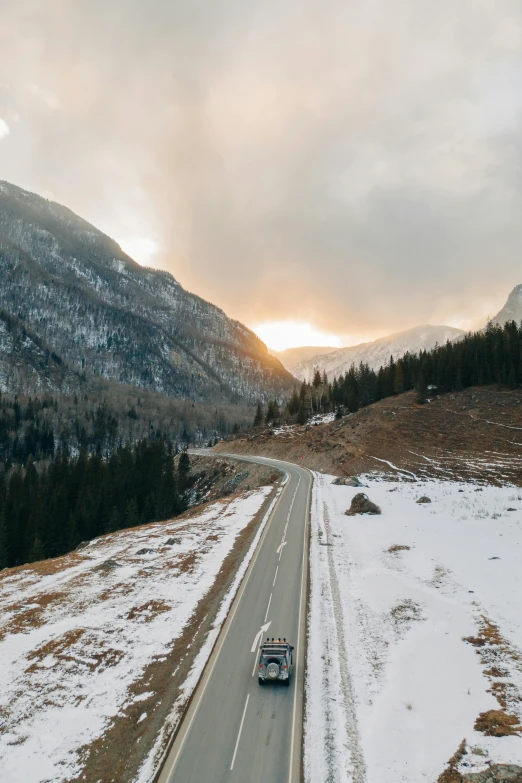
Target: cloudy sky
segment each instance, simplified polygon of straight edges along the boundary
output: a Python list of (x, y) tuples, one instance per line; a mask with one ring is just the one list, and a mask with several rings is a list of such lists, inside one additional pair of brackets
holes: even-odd
[(351, 343), (428, 322), (472, 327), (499, 310), (512, 286), (522, 282), (522, 7), (519, 0), (262, 0), (146, 0), (2, 0), (0, 7), (0, 177), (63, 203), (114, 237), (140, 262), (168, 269), (183, 284), (254, 328), (262, 323), (298, 322), (296, 342), (322, 341)]

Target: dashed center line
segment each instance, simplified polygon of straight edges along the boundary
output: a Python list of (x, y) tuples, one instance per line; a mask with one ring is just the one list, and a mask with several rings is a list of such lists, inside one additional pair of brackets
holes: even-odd
[(230, 768), (231, 772), (233, 770), (236, 757), (240, 739), (243, 726), (247, 708), (249, 700), (249, 695), (248, 693), (246, 700), (241, 722), (237, 739), (236, 743), (233, 757), (232, 762)]
[(266, 622), (268, 615), (272, 598), (272, 594), (271, 592), (270, 596), (266, 612), (265, 616), (265, 620), (264, 621)]
[(275, 585), (276, 579), (277, 577), (279, 565), (278, 567), (277, 565), (276, 570), (273, 582), (273, 588)]

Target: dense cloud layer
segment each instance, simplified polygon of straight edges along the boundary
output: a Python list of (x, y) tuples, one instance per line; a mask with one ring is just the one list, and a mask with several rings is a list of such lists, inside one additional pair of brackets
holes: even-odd
[(124, 243), (159, 251), (150, 262), (168, 268), (181, 282), (248, 323), (288, 317), (313, 321), (318, 327), (337, 333), (375, 335), (429, 321), (464, 325), (498, 311), (512, 285), (521, 282), (522, 196), (522, 12), (519, 0), (381, 0), (277, 1), (225, 0), (220, 3), (178, 0), (3, 0), (0, 17), (0, 177), (62, 201)]

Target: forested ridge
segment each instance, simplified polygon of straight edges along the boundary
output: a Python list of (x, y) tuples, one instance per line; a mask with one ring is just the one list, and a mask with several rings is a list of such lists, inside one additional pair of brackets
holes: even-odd
[(189, 444), (205, 444), (216, 439), (247, 428), (251, 425), (252, 410), (242, 406), (225, 406), (219, 407), (176, 400), (154, 393), (140, 393), (130, 387), (124, 395), (120, 387), (113, 391), (110, 383), (101, 396), (91, 393), (71, 396), (46, 394), (38, 396), (0, 394), (0, 473), (17, 464), (25, 465), (30, 457), (37, 463), (52, 458), (59, 449), (66, 448), (73, 456), (83, 449), (90, 453), (98, 452), (105, 457), (122, 445), (134, 444), (145, 438), (164, 439), (180, 450)]
[(121, 446), (106, 460), (99, 453), (89, 454), (82, 449), (78, 457), (72, 458), (66, 449), (60, 451), (38, 471), (31, 456), (24, 467), (18, 466), (7, 473), (0, 474), (0, 568), (18, 565), (64, 554), (76, 548), (80, 542), (123, 528), (169, 518), (185, 510), (184, 496), (190, 463), (187, 453), (183, 452), (175, 464), (173, 447), (162, 439), (151, 441), (143, 440), (135, 446)]
[(392, 357), (377, 373), (364, 364), (352, 366), (347, 373), (330, 381), (316, 370), (312, 383), (303, 382), (299, 390), (295, 388), (289, 401), (282, 409), (275, 399), (265, 409), (259, 403), (254, 420), (254, 426), (282, 421), (304, 423), (316, 413), (336, 412), (338, 416), (356, 411), (360, 408), (404, 391), (416, 390), (418, 403), (425, 404), (428, 394), (451, 392), (472, 386), (496, 384), (515, 389), (522, 384), (522, 326), (511, 320), (502, 326), (489, 323), (485, 330), (468, 334), (460, 339), (417, 354), (406, 354), (396, 360)]

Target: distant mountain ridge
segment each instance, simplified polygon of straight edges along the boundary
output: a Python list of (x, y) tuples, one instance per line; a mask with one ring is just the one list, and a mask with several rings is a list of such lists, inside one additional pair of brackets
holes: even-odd
[[(55, 378), (67, 370), (71, 379), (88, 373), (195, 401), (252, 403), (284, 394), (295, 381), (254, 333), (215, 306), (186, 291), (169, 273), (138, 266), (114, 241), (65, 207), (0, 181), (0, 310), (4, 313), (0, 329), (0, 391), (19, 391), (20, 378), (25, 377), (28, 390), (55, 388)], [(31, 337), (23, 337), (24, 329)]]
[(375, 341), (338, 349), (325, 355), (314, 356), (296, 365), (292, 371), (295, 376), (302, 380), (310, 381), (316, 367), (321, 373), (325, 372), (330, 380), (347, 372), (352, 364), (366, 363), (376, 371), (388, 362), (392, 354), (396, 359), (408, 352), (414, 353), (424, 350), (430, 350), (437, 344), (442, 344), (457, 339), (465, 333), (461, 330), (453, 327), (443, 326), (434, 326), (426, 324), (381, 338)]
[(299, 366), (303, 362), (317, 356), (322, 356), (333, 352), (339, 349), (333, 347), (301, 346), (293, 348), (290, 348), (283, 351), (270, 351), (273, 355), (277, 357), (288, 371), (293, 374), (294, 368)]

